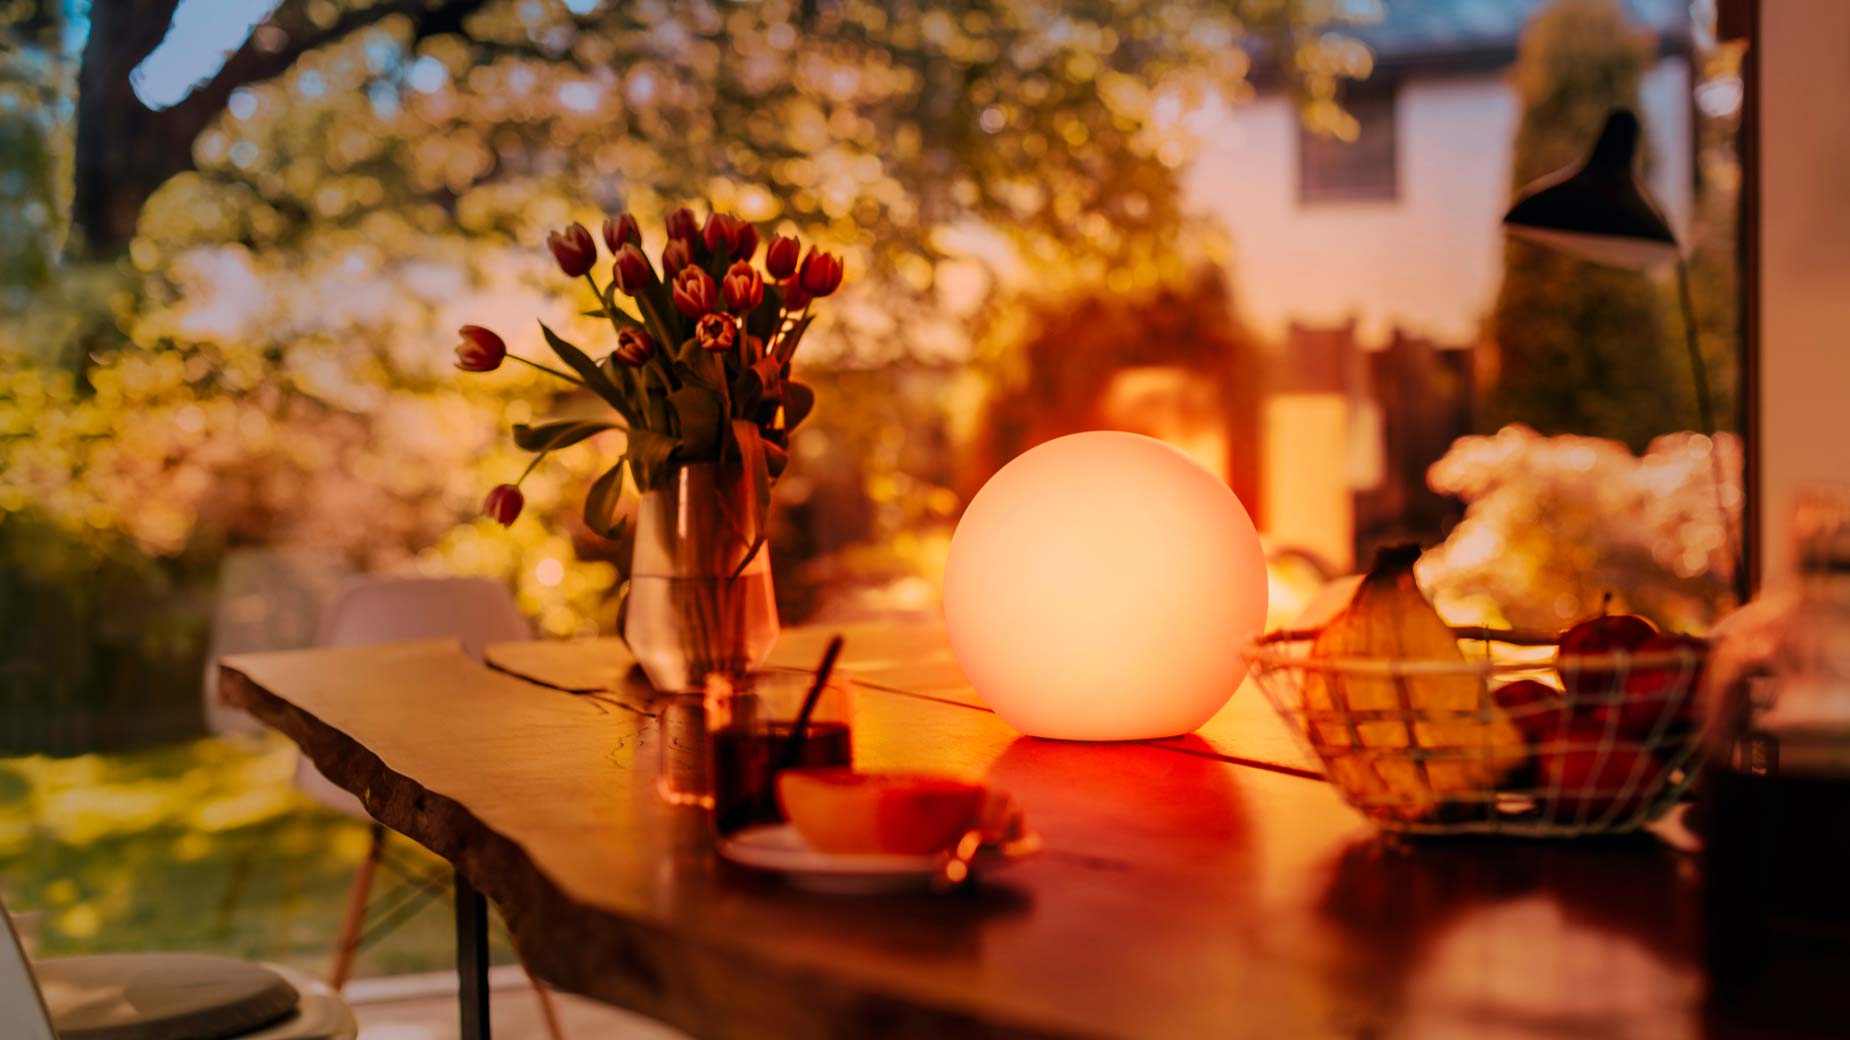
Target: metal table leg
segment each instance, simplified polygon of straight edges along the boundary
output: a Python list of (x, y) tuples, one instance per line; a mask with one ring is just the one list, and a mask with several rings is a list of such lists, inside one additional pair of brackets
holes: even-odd
[(490, 1040), (488, 970), (487, 915), (485, 900), (458, 871), (454, 877), (457, 961), (459, 984), (460, 1036), (463, 1040)]

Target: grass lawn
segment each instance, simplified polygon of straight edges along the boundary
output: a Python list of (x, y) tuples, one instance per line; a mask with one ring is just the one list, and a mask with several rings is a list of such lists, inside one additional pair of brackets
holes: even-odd
[[(0, 892), (36, 956), (143, 950), (206, 952), (284, 963), (320, 976), (327, 966), (353, 872), (368, 846), (368, 825), (320, 808), (291, 787), (296, 749), (278, 736), (248, 740), (205, 739), (146, 751), (56, 759), (43, 757), (0, 759)], [(453, 964), (452, 918), (447, 886), (435, 898), (413, 901), (395, 873), (381, 869), (375, 880), (368, 924), (401, 923), (362, 949), (355, 974), (363, 976), (449, 969)], [(448, 877), (442, 862), (403, 837), (392, 836), (393, 860)], [(514, 961), (503, 932), (493, 936), (496, 962)]]

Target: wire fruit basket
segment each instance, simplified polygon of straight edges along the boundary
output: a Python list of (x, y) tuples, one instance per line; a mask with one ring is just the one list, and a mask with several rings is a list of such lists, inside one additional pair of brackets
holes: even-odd
[(1387, 831), (1427, 835), (1468, 834), (1567, 837), (1632, 831), (1662, 816), (1689, 792), (1700, 766), (1696, 703), (1704, 656), (1699, 643), (1653, 652), (1557, 655), (1552, 634), (1454, 626), (1464, 661), (1314, 657), (1310, 651), (1318, 630), (1278, 631), (1260, 638), (1247, 653), (1260, 689), (1324, 769), (1347, 803)]

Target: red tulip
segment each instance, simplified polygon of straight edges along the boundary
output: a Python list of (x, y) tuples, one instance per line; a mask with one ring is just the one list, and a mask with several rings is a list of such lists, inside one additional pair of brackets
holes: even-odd
[(495, 370), (507, 356), (506, 346), (502, 338), (487, 328), (475, 325), (465, 325), (458, 330), (462, 340), (455, 348), (456, 367), (464, 371), (483, 372)]
[(778, 235), (772, 238), (767, 248), (765, 264), (767, 272), (774, 278), (780, 280), (790, 278), (798, 269), (801, 252), (800, 242), (795, 237)]
[(547, 245), (562, 271), (570, 277), (580, 277), (590, 270), (597, 257), (596, 244), (588, 230), (581, 224), (574, 222), (561, 232), (557, 231), (548, 234)]
[(524, 505), (524, 497), (518, 487), (512, 484), (503, 484), (497, 486), (490, 491), (484, 502), (483, 513), (504, 526), (511, 525), (519, 515)]
[(783, 309), (790, 311), (801, 311), (807, 307), (811, 301), (811, 297), (797, 281), (790, 281), (783, 286)]
[(735, 260), (749, 260), (755, 254), (759, 241), (759, 233), (751, 223), (733, 218), (737, 228), (736, 240), (731, 256)]
[(649, 361), (654, 355), (656, 348), (653, 338), (644, 330), (632, 327), (626, 327), (619, 332), (617, 349), (613, 352), (619, 361), (631, 367), (640, 367)]
[(613, 268), (613, 278), (619, 290), (632, 297), (639, 295), (654, 283), (654, 274), (648, 260), (635, 243), (625, 242), (615, 253)]
[(679, 238), (671, 238), (662, 253), (663, 276), (672, 281), (680, 270), (692, 263), (693, 259), (690, 245), (687, 240)]
[(742, 260), (732, 264), (723, 278), (722, 289), (728, 307), (737, 314), (747, 314), (762, 301), (763, 289), (761, 275), (747, 262)]
[(710, 351), (721, 352), (731, 349), (735, 342), (737, 330), (735, 320), (720, 313), (709, 313), (700, 319), (696, 327), (696, 338), (703, 348)]
[(666, 230), (671, 239), (691, 240), (700, 234), (698, 220), (692, 211), (686, 207), (681, 207), (672, 212), (666, 219)]
[(810, 296), (819, 298), (828, 296), (838, 287), (842, 279), (843, 269), (841, 261), (830, 253), (818, 251), (814, 246), (802, 263), (799, 278), (801, 286)]
[(702, 237), (709, 252), (716, 252), (723, 246), (729, 250), (736, 243), (737, 231), (729, 214), (714, 212), (708, 215), (701, 230)]
[(677, 309), (688, 318), (699, 318), (717, 309), (717, 287), (711, 277), (702, 268), (690, 264), (682, 269), (675, 277), (672, 288), (672, 298)]
[(639, 225), (635, 217), (627, 212), (616, 218), (606, 218), (602, 227), (604, 241), (612, 254), (617, 253), (624, 244), (641, 245), (641, 239)]

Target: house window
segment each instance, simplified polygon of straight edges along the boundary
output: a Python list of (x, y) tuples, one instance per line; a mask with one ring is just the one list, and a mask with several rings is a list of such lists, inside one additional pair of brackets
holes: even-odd
[(1395, 91), (1388, 89), (1353, 93), (1344, 99), (1344, 105), (1360, 126), (1353, 142), (1311, 133), (1300, 125), (1298, 137), (1299, 200), (1301, 204), (1389, 200), (1398, 196), (1398, 177)]

